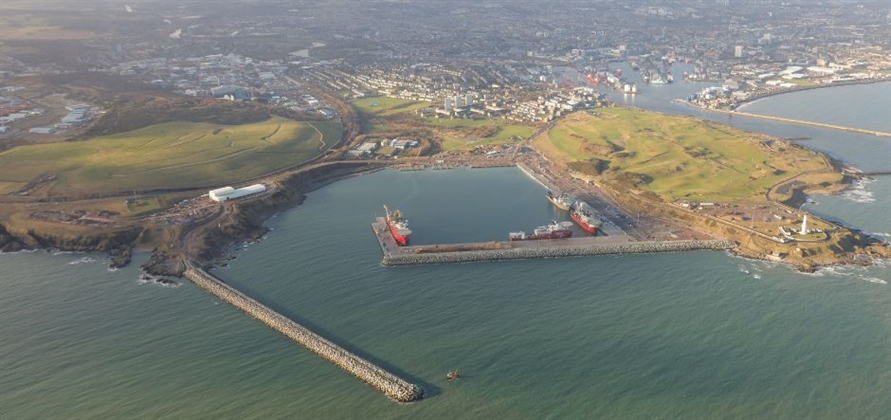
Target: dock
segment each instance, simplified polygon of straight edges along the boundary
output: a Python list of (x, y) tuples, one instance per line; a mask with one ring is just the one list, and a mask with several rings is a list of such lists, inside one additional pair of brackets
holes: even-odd
[(379, 217), (371, 225), (383, 252), (382, 265), (389, 266), (476, 262), (483, 261), (546, 258), (554, 258), (639, 253), (674, 252), (702, 250), (726, 250), (737, 246), (733, 241), (721, 240), (638, 241), (631, 241), (623, 237), (591, 237), (545, 240), (515, 241), (496, 241), (477, 243), (444, 244), (411, 246), (398, 246), (387, 228), (384, 218)]

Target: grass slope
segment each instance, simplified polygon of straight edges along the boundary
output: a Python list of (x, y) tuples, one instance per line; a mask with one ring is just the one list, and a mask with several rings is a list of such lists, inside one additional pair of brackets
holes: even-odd
[(597, 173), (609, 179), (652, 192), (669, 201), (684, 199), (703, 201), (763, 200), (767, 189), (780, 181), (799, 174), (816, 172), (831, 173), (832, 169), (825, 160), (815, 152), (789, 144), (769, 141), (762, 137), (715, 123), (687, 117), (671, 116), (621, 108), (599, 109), (596, 116), (580, 113), (574, 114), (563, 120), (536, 142), (544, 151), (584, 172)]
[(94, 138), (83, 141), (52, 144), (20, 146), (0, 153), (0, 194), (13, 193), (15, 186), (45, 174), (58, 175), (58, 181), (51, 191), (55, 193), (77, 193), (210, 186), (221, 185), (261, 175), (298, 164), (321, 154), (339, 140), (341, 133), (341, 122), (300, 122), (274, 117), (264, 122), (234, 126), (205, 123), (177, 122), (158, 124), (132, 131)]
[(502, 144), (517, 139), (525, 139), (533, 133), (535, 127), (518, 124), (512, 124), (500, 119), (485, 118), (477, 119), (424, 118), (412, 115), (413, 111), (431, 106), (429, 102), (416, 101), (379, 96), (355, 100), (352, 104), (361, 116), (363, 132), (373, 136), (392, 135), (424, 138), (423, 134), (430, 134), (434, 137), (442, 140), (441, 145), (442, 150), (468, 150), (478, 145)]
[(442, 128), (443, 141), (442, 146), (443, 150), (460, 150), (469, 149), (479, 145), (486, 145), (501, 144), (520, 139), (525, 139), (532, 135), (534, 128), (530, 126), (508, 123), (504, 120), (490, 118), (478, 120), (456, 119), (431, 119), (424, 120), (432, 127)]
[(404, 113), (408, 113), (421, 108), (425, 108), (429, 106), (429, 102), (423, 102), (380, 96), (360, 99), (351, 103), (359, 112), (363, 133), (376, 133), (389, 131), (395, 128), (386, 122), (386, 117)]

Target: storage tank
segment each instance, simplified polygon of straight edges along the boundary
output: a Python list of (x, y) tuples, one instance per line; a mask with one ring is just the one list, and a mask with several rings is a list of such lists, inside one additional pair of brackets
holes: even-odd
[(625, 84), (624, 87), (624, 92), (630, 93), (631, 91), (631, 84)]

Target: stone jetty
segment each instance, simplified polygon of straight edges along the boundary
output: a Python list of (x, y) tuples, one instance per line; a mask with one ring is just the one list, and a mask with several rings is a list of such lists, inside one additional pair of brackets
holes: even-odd
[(369, 384), (395, 401), (406, 403), (419, 400), (423, 397), (423, 389), (419, 386), (408, 382), (335, 344), (284, 316), (276, 312), (223, 282), (190, 262), (186, 262), (187, 268), (184, 275), (195, 284), (221, 299), (264, 323), (270, 327), (331, 362), (350, 374)]
[(413, 246), (401, 247), (396, 245), (381, 217), (372, 225), (383, 252), (382, 264), (386, 266), (456, 263), (499, 260), (570, 257), (638, 253), (676, 252), (702, 250), (725, 250), (734, 248), (737, 244), (733, 241), (719, 240), (641, 241), (637, 242), (593, 237), (566, 239), (510, 242), (498, 242)]

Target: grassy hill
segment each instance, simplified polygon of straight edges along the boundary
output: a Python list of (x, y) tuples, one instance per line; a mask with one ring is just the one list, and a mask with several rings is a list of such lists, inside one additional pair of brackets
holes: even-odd
[(364, 133), (372, 138), (381, 137), (411, 137), (423, 140), (437, 139), (441, 150), (468, 150), (479, 145), (490, 145), (507, 143), (519, 139), (525, 139), (534, 132), (534, 126), (507, 122), (501, 119), (491, 118), (467, 119), (425, 118), (414, 115), (413, 111), (431, 106), (429, 102), (408, 100), (381, 96), (364, 98), (351, 103), (359, 113)]
[(0, 153), (0, 194), (11, 194), (40, 177), (56, 176), (49, 194), (76, 194), (136, 190), (216, 186), (258, 176), (295, 165), (322, 154), (340, 139), (342, 126), (339, 121), (321, 122), (300, 122), (278, 117), (273, 117), (265, 121), (241, 125), (229, 125), (188, 122), (171, 122), (151, 125), (140, 129), (78, 141), (52, 144), (20, 146)]
[(596, 114), (576, 113), (561, 121), (546, 134), (536, 140), (537, 147), (578, 171), (603, 177), (629, 187), (654, 193), (668, 201), (683, 199), (702, 201), (764, 200), (764, 193), (774, 184), (800, 174), (823, 174), (826, 181), (838, 181), (840, 177), (820, 154), (793, 144), (742, 131), (731, 127), (690, 117), (671, 116), (622, 108), (598, 109)]

